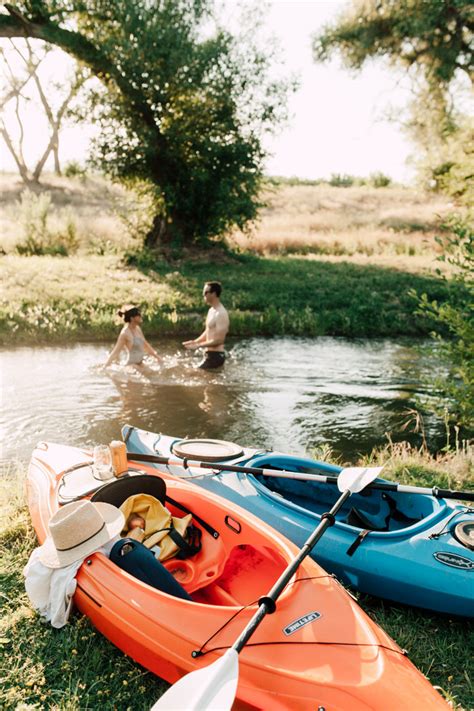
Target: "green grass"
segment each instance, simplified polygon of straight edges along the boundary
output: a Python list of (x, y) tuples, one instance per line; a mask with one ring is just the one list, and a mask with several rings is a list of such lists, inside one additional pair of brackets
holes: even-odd
[[(205, 307), (201, 294), (204, 280), (219, 278), (224, 284), (223, 301), (231, 313), (231, 335), (337, 335), (349, 337), (424, 336), (432, 329), (429, 320), (413, 313), (417, 305), (408, 293), (411, 288), (443, 303), (450, 287), (426, 271), (434, 267), (441, 248), (435, 239), (443, 233), (442, 220), (451, 208), (447, 198), (395, 186), (378, 190), (364, 186), (343, 188), (308, 184), (274, 184), (265, 191), (266, 206), (247, 233), (236, 232), (228, 236), (226, 246), (217, 246), (202, 253), (184, 248), (169, 264), (140, 249), (146, 229), (147, 208), (137, 196), (97, 176), (74, 178), (43, 177), (48, 182), (27, 194), (17, 176), (0, 174), (0, 276), (3, 282), (0, 297), (0, 345), (86, 339), (114, 339), (119, 326), (113, 314), (123, 303), (136, 302), (146, 308), (145, 328), (149, 337), (188, 335), (201, 328)], [(48, 248), (61, 250), (67, 235), (73, 236), (67, 256), (18, 254), (18, 247), (29, 241), (47, 244)]]
[(375, 266), (364, 266), (345, 262), (336, 264), (301, 258), (265, 258), (247, 255), (222, 257), (221, 251), (215, 261), (189, 259), (173, 265), (152, 259), (148, 254), (134, 255), (129, 265), (118, 255), (59, 257), (44, 256), (24, 257), (11, 255), (0, 258), (0, 270), (3, 286), (0, 302), (0, 345), (6, 344), (84, 339), (113, 339), (119, 327), (115, 314), (123, 302), (140, 303), (145, 309), (145, 333), (151, 337), (194, 333), (202, 324), (205, 308), (202, 298), (202, 285), (205, 280), (218, 278), (224, 285), (222, 300), (230, 311), (232, 336), (271, 335), (333, 335), (351, 337), (372, 337), (405, 335), (426, 336), (432, 325), (427, 319), (414, 315), (415, 301), (409, 294), (410, 289), (428, 293), (428, 299), (444, 300), (451, 286), (434, 277)]
[[(0, 709), (43, 709), (75, 711), (82, 709), (113, 709), (148, 710), (165, 688), (164, 683), (126, 657), (97, 632), (84, 617), (74, 614), (67, 626), (57, 631), (43, 622), (31, 609), (24, 589), (22, 571), (30, 553), (36, 544), (24, 498), (24, 473), (18, 465), (10, 464), (0, 474), (0, 492), (2, 496), (0, 533), (0, 595), (1, 607), (0, 630)], [(400, 607), (365, 596), (359, 596), (360, 604), (408, 653), (411, 660), (441, 692), (455, 709), (472, 709), (474, 696), (474, 639), (472, 623), (433, 615), (412, 609)], [(363, 461), (377, 462), (389, 458), (389, 477), (402, 474), (405, 481), (458, 486), (472, 486), (473, 452), (467, 449), (436, 458), (400, 444), (376, 453)]]
[(165, 688), (164, 682), (137, 665), (111, 644), (91, 626), (87, 618), (75, 613), (66, 627), (58, 630), (43, 622), (31, 608), (24, 588), (22, 571), (36, 543), (20, 484), (23, 479), (21, 474), (14, 477), (10, 466), (10, 473), (0, 474), (0, 490), (2, 494), (2, 520), (0, 532), (0, 709), (47, 709), (74, 711), (93, 709), (148, 710)]

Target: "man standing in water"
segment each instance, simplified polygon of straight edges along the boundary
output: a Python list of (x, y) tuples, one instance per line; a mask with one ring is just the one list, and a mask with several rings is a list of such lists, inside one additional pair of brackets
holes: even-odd
[(225, 358), (224, 345), (225, 339), (229, 329), (229, 317), (227, 311), (220, 301), (220, 297), (222, 289), (220, 282), (216, 281), (210, 281), (205, 283), (203, 290), (203, 295), (206, 302), (210, 306), (206, 319), (204, 332), (196, 339), (183, 342), (184, 347), (191, 350), (202, 348), (206, 349), (205, 356), (198, 367), (202, 369), (214, 369), (223, 365)]

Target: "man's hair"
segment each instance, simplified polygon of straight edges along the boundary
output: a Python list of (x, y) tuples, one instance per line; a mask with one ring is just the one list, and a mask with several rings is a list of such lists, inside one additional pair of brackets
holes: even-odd
[(222, 290), (222, 286), (220, 282), (218, 281), (207, 281), (205, 285), (209, 287), (211, 292), (216, 294), (219, 298), (220, 297)]

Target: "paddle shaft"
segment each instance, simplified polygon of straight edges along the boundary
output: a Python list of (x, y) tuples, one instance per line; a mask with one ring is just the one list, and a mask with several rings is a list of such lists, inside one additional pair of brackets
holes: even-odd
[[(337, 485), (338, 476), (322, 475), (313, 473), (309, 470), (305, 472), (292, 472), (280, 470), (198, 461), (187, 459), (174, 459), (162, 456), (128, 452), (127, 455), (128, 459), (140, 462), (159, 463), (169, 466), (175, 466), (187, 469), (191, 467), (209, 470), (226, 471), (300, 480), (305, 481), (314, 481), (333, 485)], [(378, 482), (370, 484), (365, 488), (378, 490), (405, 493), (430, 495), (439, 498), (459, 499), (467, 501), (474, 501), (474, 491), (459, 491), (440, 488), (436, 486), (431, 488), (427, 487), (419, 487), (388, 482)], [(201, 478), (205, 476), (215, 476), (211, 474), (204, 474), (192, 475), (186, 478)]]
[(276, 601), (302, 562), (308, 555), (329, 526), (333, 524), (335, 515), (343, 505), (351, 494), (351, 490), (345, 490), (328, 513), (324, 514), (320, 523), (307, 540), (296, 556), (290, 563), (267, 595), (259, 599), (259, 608), (239, 637), (232, 646), (238, 654), (248, 641), (255, 631), (260, 623), (267, 614), (272, 614), (276, 608)]
[[(260, 598), (258, 609), (238, 638), (222, 657), (207, 668), (196, 670), (181, 679), (163, 695), (154, 708), (190, 708), (189, 703), (190, 698), (198, 699), (198, 704), (191, 707), (197, 711), (207, 709), (230, 709), (235, 698), (238, 679), (238, 655), (266, 615), (274, 612), (276, 608), (276, 601), (289, 582), (304, 558), (308, 555), (327, 528), (335, 523), (335, 515), (351, 495), (362, 490), (379, 475), (382, 467), (374, 468), (348, 468), (343, 470), (339, 477), (338, 488), (342, 493), (329, 512), (323, 514), (319, 524), (273, 586), (268, 594)], [(199, 656), (202, 652), (194, 652), (193, 657)]]

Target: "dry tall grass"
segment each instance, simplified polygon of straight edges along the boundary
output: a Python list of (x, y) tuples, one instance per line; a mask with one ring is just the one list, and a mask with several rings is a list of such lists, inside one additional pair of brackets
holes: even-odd
[[(432, 267), (439, 250), (434, 237), (441, 232), (441, 223), (454, 206), (442, 196), (397, 186), (375, 188), (366, 186), (334, 187), (327, 185), (282, 185), (268, 188), (264, 196), (267, 204), (247, 234), (236, 232), (229, 237), (231, 245), (261, 255), (296, 254), (334, 261), (342, 259), (418, 270)], [(67, 178), (46, 175), (40, 189), (49, 192), (51, 199), (49, 222), (52, 229), (58, 230), (68, 219), (74, 222), (80, 252), (100, 254), (120, 251), (132, 244), (144, 212), (134, 194), (98, 176)], [(21, 221), (20, 198), (25, 187), (16, 175), (0, 173), (0, 225), (3, 251), (12, 252), (23, 238)], [(127, 218), (129, 224), (127, 229), (123, 216)]]
[[(73, 221), (76, 230), (80, 251), (101, 253), (119, 250), (127, 247), (133, 241), (123, 221), (119, 216), (119, 212), (126, 212), (129, 205), (137, 202), (135, 197), (119, 186), (112, 183), (99, 176), (68, 178), (46, 174), (41, 185), (29, 188), (33, 193), (48, 192), (51, 198), (48, 225), (52, 231), (60, 231), (68, 221)], [(14, 252), (16, 245), (24, 239), (21, 209), (21, 195), (27, 188), (16, 174), (0, 173), (0, 224), (1, 246), (6, 252)]]
[(355, 256), (376, 257), (383, 255), (391, 259), (398, 257), (434, 257), (439, 249), (434, 238), (440, 231), (442, 222), (454, 206), (442, 196), (402, 187), (375, 188), (364, 186), (342, 188), (325, 185), (298, 186), (280, 186), (267, 191), (265, 196), (268, 206), (262, 211), (260, 219), (247, 235), (240, 232), (233, 233), (231, 240), (241, 248), (264, 255), (297, 253), (346, 258)]

